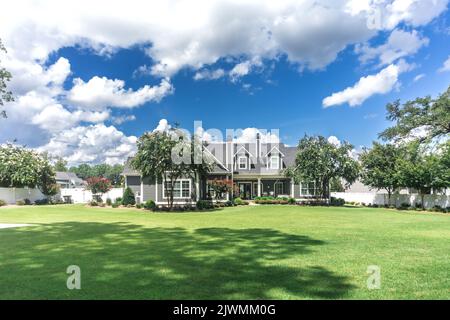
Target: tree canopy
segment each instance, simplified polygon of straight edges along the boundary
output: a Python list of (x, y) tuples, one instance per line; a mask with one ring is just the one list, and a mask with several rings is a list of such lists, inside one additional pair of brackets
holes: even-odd
[[(0, 62), (0, 106), (4, 106), (4, 102), (9, 102), (14, 100), (12, 93), (12, 92), (7, 89), (7, 82), (9, 82), (10, 81), (12, 77), (11, 73), (1, 66), (1, 60)], [(0, 38), (0, 53), (3, 52), (7, 52)], [(6, 112), (5, 110), (0, 110), (0, 117), (6, 118), (7, 117)]]
[(202, 176), (211, 171), (213, 162), (203, 155), (203, 147), (201, 143), (195, 136), (192, 138), (188, 137), (180, 130), (175, 127), (163, 132), (157, 131), (150, 133), (146, 133), (138, 139), (137, 145), (138, 150), (131, 162), (132, 167), (141, 172), (143, 177), (157, 178), (160, 182), (164, 181), (168, 195), (167, 200), (169, 208), (173, 208), (175, 182), (182, 177), (189, 177), (193, 178), (197, 175)]
[(399, 100), (393, 103), (389, 103), (386, 107), (387, 111), (387, 119), (395, 122), (395, 125), (385, 130), (379, 135), (381, 139), (397, 142), (406, 139), (416, 138), (421, 142), (425, 142), (430, 141), (436, 138), (447, 137), (450, 133), (450, 86), (446, 92), (442, 93), (438, 98), (434, 99), (429, 96), (408, 101), (402, 105)]
[(402, 186), (402, 180), (400, 174), (400, 160), (403, 158), (404, 148), (393, 144), (386, 144), (384, 145), (374, 141), (372, 149), (364, 149), (359, 159), (360, 159), (362, 167), (361, 179), (364, 184), (378, 190), (385, 189), (388, 193), (388, 202), (390, 203), (392, 193), (398, 188)]
[(344, 143), (338, 146), (329, 142), (322, 136), (306, 136), (299, 141), (295, 163), (295, 166), (286, 170), (285, 175), (292, 177), (297, 181), (304, 181), (315, 182), (319, 193), (324, 198), (328, 198), (330, 190), (330, 182), (334, 179), (344, 179), (347, 185), (352, 183), (359, 177), (359, 165), (357, 161), (352, 158), (350, 154), (353, 148), (352, 144)]
[(10, 145), (0, 146), (0, 186), (5, 187), (23, 187), (38, 188), (46, 195), (53, 195), (57, 193), (55, 174), (46, 157), (38, 154), (34, 151), (28, 150), (22, 147)]
[(80, 178), (84, 180), (93, 177), (101, 177), (109, 179), (111, 181), (112, 185), (117, 186), (121, 185), (122, 181), (122, 177), (121, 175), (123, 171), (123, 165), (117, 164), (116, 165), (100, 164), (91, 166), (88, 164), (82, 164), (75, 167), (70, 167), (69, 171), (74, 173)]

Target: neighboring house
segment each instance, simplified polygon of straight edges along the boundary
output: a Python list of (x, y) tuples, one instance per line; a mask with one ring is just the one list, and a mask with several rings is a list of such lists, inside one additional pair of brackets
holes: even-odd
[(71, 172), (56, 172), (56, 182), (60, 187), (62, 189), (74, 188), (78, 188), (82, 187), (86, 185), (85, 181), (76, 176), (76, 174)]
[[(215, 179), (227, 179), (232, 181), (234, 188), (234, 193), (243, 199), (252, 199), (258, 196), (276, 196), (292, 197), (298, 199), (315, 196), (316, 192), (314, 183), (294, 183), (292, 179), (285, 177), (282, 171), (286, 168), (294, 165), (297, 148), (287, 146), (281, 143), (262, 143), (259, 134), (254, 143), (240, 143), (234, 142), (230, 139), (226, 142), (213, 142), (204, 147), (204, 152), (213, 157), (215, 162), (215, 168), (206, 179), (181, 179), (176, 182), (174, 200), (175, 204), (191, 203), (201, 199), (215, 198), (208, 185), (208, 180)], [(125, 186), (131, 188), (140, 202), (144, 202), (150, 199), (159, 204), (167, 204), (166, 184), (162, 181), (157, 181), (156, 177), (147, 177), (142, 179), (141, 174), (130, 167), (128, 161), (124, 168)], [(225, 201), (230, 199), (230, 195), (226, 194), (221, 198)]]

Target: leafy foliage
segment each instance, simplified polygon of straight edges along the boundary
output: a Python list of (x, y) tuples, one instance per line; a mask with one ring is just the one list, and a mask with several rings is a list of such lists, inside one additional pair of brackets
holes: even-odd
[(58, 191), (54, 172), (46, 157), (38, 154), (37, 153), (19, 146), (8, 145), (4, 146), (0, 146), (0, 186), (5, 187), (15, 187), (19, 188), (23, 187), (38, 188), (46, 195), (55, 195)]
[(156, 208), (156, 203), (152, 200), (151, 199), (147, 200), (144, 204), (144, 208), (148, 210), (155, 210)]
[(114, 186), (120, 186), (122, 183), (122, 177), (121, 175), (123, 171), (123, 165), (116, 165), (100, 164), (92, 166), (88, 164), (82, 164), (76, 167), (71, 167), (69, 171), (75, 173), (79, 177), (84, 180), (86, 180), (91, 177), (101, 177), (109, 179)]
[[(7, 89), (7, 82), (9, 82), (10, 81), (12, 77), (11, 73), (4, 68), (0, 66), (0, 106), (3, 106), (5, 101), (6, 102), (14, 101), (14, 99), (12, 93), (12, 92)], [(0, 52), (7, 52), (0, 38)], [(1, 110), (0, 111), (0, 117), (6, 118), (7, 117), (6, 112), (7, 111)]]
[(403, 157), (400, 161), (399, 169), (402, 185), (409, 188), (413, 188), (417, 190), (421, 196), (421, 206), (424, 207), (424, 195), (430, 192), (431, 189), (435, 189), (448, 188), (450, 185), (450, 168), (448, 165), (448, 161), (450, 149), (448, 141), (439, 153), (428, 154), (423, 151), (418, 142), (414, 142), (409, 144), (405, 150), (406, 151)]
[(66, 172), (68, 171), (67, 166), (67, 161), (60, 157), (58, 157), (54, 165), (54, 170), (60, 172)]
[(340, 178), (345, 179), (347, 185), (351, 184), (358, 178), (360, 169), (358, 162), (349, 155), (353, 148), (352, 144), (344, 143), (339, 146), (337, 146), (329, 142), (322, 136), (306, 136), (299, 141), (295, 163), (295, 167), (286, 169), (284, 174), (289, 177), (293, 177), (297, 182), (302, 181), (315, 181), (319, 193), (324, 198), (328, 198), (329, 194), (331, 180)]
[(86, 189), (91, 191), (93, 195), (101, 195), (111, 190), (112, 186), (110, 180), (102, 177), (92, 177), (87, 179), (87, 185)]
[[(406, 138), (416, 137), (421, 142), (425, 142), (430, 141), (435, 138), (444, 137), (450, 135), (450, 86), (446, 91), (437, 98), (433, 100), (430, 96), (423, 98), (418, 98), (412, 101), (408, 101), (402, 105), (397, 101), (386, 106), (387, 112), (387, 119), (397, 123), (392, 127), (387, 129), (380, 134), (380, 137), (387, 140), (399, 141)], [(417, 137), (418, 130), (421, 130), (424, 135)]]
[(127, 187), (124, 191), (122, 200), (122, 204), (126, 206), (129, 205), (135, 205), (136, 201), (135, 200), (135, 196), (131, 188)]
[[(211, 171), (213, 167), (213, 161), (203, 155), (203, 146), (195, 136), (193, 139), (188, 138), (182, 131), (176, 128), (172, 128), (168, 131), (147, 133), (140, 137), (137, 143), (138, 148), (138, 152), (131, 162), (132, 167), (140, 171), (143, 177), (157, 177), (159, 181), (165, 180), (168, 194), (167, 200), (169, 209), (173, 207), (175, 182), (182, 177), (190, 177), (192, 178), (205, 177), (207, 173)], [(198, 158), (199, 154), (201, 158)]]
[(361, 176), (363, 184), (378, 190), (383, 189), (387, 191), (388, 195), (388, 202), (390, 203), (392, 193), (397, 189), (402, 186), (402, 181), (400, 173), (401, 160), (405, 151), (402, 147), (392, 144), (381, 144), (374, 141), (372, 149), (365, 149), (360, 156), (360, 160), (362, 165), (362, 172)]
[(215, 194), (215, 199), (218, 200), (222, 198), (223, 198), (224, 194), (231, 192), (233, 185), (232, 181), (228, 179), (212, 179), (207, 182), (208, 184), (214, 192)]

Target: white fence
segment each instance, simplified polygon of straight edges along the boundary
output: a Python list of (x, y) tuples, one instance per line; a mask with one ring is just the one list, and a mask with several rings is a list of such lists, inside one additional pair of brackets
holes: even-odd
[[(33, 203), (37, 200), (47, 199), (47, 197), (41, 193), (38, 189), (24, 188), (0, 188), (0, 200), (2, 200), (9, 204), (15, 204), (18, 200), (22, 200), (29, 199)], [(92, 193), (89, 191), (82, 188), (73, 188), (71, 189), (61, 189), (59, 195), (55, 196), (55, 198), (60, 198), (64, 201), (64, 196), (69, 197), (73, 203), (86, 203), (92, 200)], [(103, 202), (109, 197), (113, 202), (117, 197), (122, 197), (123, 193), (123, 188), (114, 188), (102, 196)]]
[[(341, 198), (348, 202), (356, 202), (368, 204), (372, 204), (383, 205), (388, 204), (388, 195), (384, 193), (370, 193), (366, 192), (362, 193), (352, 192), (338, 192), (330, 194), (334, 197)], [(407, 203), (412, 206), (415, 204), (421, 204), (421, 199), (420, 195), (416, 194), (393, 194), (391, 197), (391, 203), (389, 204), (399, 207), (403, 203)], [(443, 208), (450, 207), (450, 195), (424, 195), (424, 202), (425, 208), (431, 208), (437, 205)]]
[[(86, 203), (92, 200), (92, 195), (91, 191), (85, 190), (82, 188), (69, 188), (67, 189), (61, 189), (60, 194), (64, 201), (64, 197), (70, 197), (72, 203)], [(104, 202), (109, 198), (114, 202), (117, 197), (122, 197), (123, 193), (123, 188), (113, 188), (107, 193), (106, 193), (101, 197)]]
[(33, 203), (37, 200), (41, 200), (47, 198), (46, 196), (41, 193), (38, 189), (24, 188), (0, 188), (0, 200), (2, 200), (9, 204), (15, 204), (17, 200), (22, 200), (29, 199)]

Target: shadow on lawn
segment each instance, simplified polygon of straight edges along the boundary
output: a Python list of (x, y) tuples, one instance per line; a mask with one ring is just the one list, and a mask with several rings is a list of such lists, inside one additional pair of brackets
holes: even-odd
[[(18, 298), (41, 298), (144, 299), (267, 299), (284, 297), (289, 298), (342, 298), (353, 288), (345, 277), (333, 273), (322, 267), (300, 267), (281, 261), (295, 257), (299, 259), (310, 252), (312, 247), (324, 245), (324, 242), (304, 236), (287, 234), (271, 229), (244, 229), (210, 228), (196, 229), (192, 231), (181, 228), (149, 228), (123, 223), (104, 224), (100, 223), (67, 222), (22, 229), (10, 229), (1, 231), (2, 242), (11, 244), (16, 248), (3, 253), (4, 263), (0, 265), (0, 274), (15, 273), (15, 279), (0, 280), (0, 287), (11, 286), (24, 288), (24, 296), (16, 292)], [(69, 291), (65, 287), (67, 265), (80, 265), (82, 272), (82, 291)], [(8, 292), (2, 292), (0, 298), (8, 298)], [(38, 292), (30, 296), (25, 292)]]

